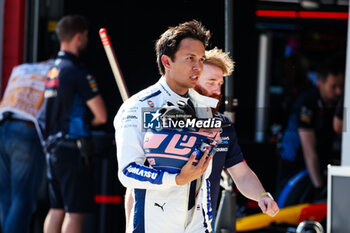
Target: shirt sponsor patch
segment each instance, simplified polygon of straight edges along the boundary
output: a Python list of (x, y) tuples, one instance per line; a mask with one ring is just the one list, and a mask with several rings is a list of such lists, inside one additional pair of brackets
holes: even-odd
[(228, 150), (228, 148), (226, 147), (217, 147), (216, 150), (216, 152), (227, 152)]
[(304, 107), (301, 108), (300, 117), (300, 121), (304, 123), (309, 123), (311, 122), (312, 114), (313, 116), (312, 110), (311, 110), (304, 106)]
[(150, 107), (153, 108), (154, 108), (154, 103), (150, 100), (147, 101), (147, 102)]
[(47, 77), (45, 81), (45, 87), (48, 88), (53, 88), (58, 87), (59, 83), (59, 78), (58, 78), (60, 70), (55, 67), (54, 67), (48, 71)]
[(44, 96), (46, 98), (50, 98), (58, 96), (57, 95), (57, 90), (53, 89), (47, 89), (46, 91), (45, 89)]
[(53, 79), (58, 77), (60, 70), (55, 67), (54, 67), (48, 71), (48, 75), (47, 75), (49, 79)]
[(131, 162), (127, 167), (123, 169), (123, 173), (128, 177), (133, 178), (140, 181), (153, 183), (154, 184), (162, 184), (163, 172), (159, 170), (157, 170), (139, 165), (134, 162)]
[(86, 77), (89, 83), (90, 87), (93, 92), (97, 92), (98, 90), (97, 84), (95, 78), (91, 75), (89, 75)]
[(219, 145), (225, 145), (229, 144), (229, 140), (230, 140), (229, 136), (224, 136), (226, 137), (221, 137), (221, 143), (220, 141)]
[(122, 117), (123, 124), (124, 123), (128, 122), (139, 119), (136, 117), (138, 116), (132, 115), (129, 115)]

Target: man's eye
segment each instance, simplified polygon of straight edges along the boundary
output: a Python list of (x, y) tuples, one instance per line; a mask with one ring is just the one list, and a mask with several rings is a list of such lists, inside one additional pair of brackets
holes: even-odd
[(205, 58), (200, 58), (200, 61), (204, 63), (204, 61), (207, 59)]

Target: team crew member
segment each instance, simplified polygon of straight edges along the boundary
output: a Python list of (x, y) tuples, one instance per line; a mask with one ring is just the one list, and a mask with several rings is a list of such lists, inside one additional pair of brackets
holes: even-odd
[[(60, 51), (54, 65), (48, 72), (45, 88), (45, 102), (46, 106), (45, 125), (45, 136), (47, 144), (47, 156), (50, 203), (51, 207), (45, 221), (44, 228), (44, 233), (72, 232), (77, 233), (81, 232), (85, 213), (91, 211), (93, 207), (93, 190), (91, 184), (91, 171), (89, 164), (91, 149), (87, 147), (90, 136), (90, 124), (94, 125), (105, 124), (107, 116), (103, 100), (99, 94), (95, 80), (80, 63), (78, 58), (82, 51), (86, 49), (88, 29), (87, 21), (81, 16), (74, 15), (62, 17), (55, 29), (61, 44)], [(88, 109), (92, 111), (93, 119), (89, 121), (87, 117)]]
[(338, 134), (342, 134), (343, 130), (343, 123), (344, 105), (344, 88), (343, 90), (336, 106), (336, 108), (333, 120), (333, 130)]
[(0, 232), (7, 233), (28, 232), (33, 213), (36, 208), (38, 193), (45, 169), (45, 156), (43, 152), (41, 131), (36, 129), (38, 123), (36, 118), (42, 110), (42, 105), (44, 97), (44, 86), (46, 74), (51, 65), (48, 61), (39, 63), (26, 63), (15, 67), (12, 72), (3, 97), (0, 104), (0, 191), (0, 224), (1, 228)]
[[(215, 218), (217, 205), (220, 188), (220, 184), (221, 172), (223, 168), (226, 168), (240, 192), (248, 198), (257, 201), (259, 206), (263, 212), (271, 216), (278, 214), (279, 209), (276, 203), (265, 190), (256, 176), (244, 160), (240, 146), (239, 146), (235, 129), (233, 125), (222, 129), (221, 138), (221, 142), (216, 149), (217, 151), (213, 157), (213, 161), (212, 172), (209, 179), (211, 184), (210, 191), (214, 220)], [(215, 48), (206, 52), (206, 59), (204, 63), (203, 72), (196, 85), (195, 90), (204, 95), (221, 100), (221, 87), (224, 82), (223, 76), (230, 76), (233, 70), (234, 64), (230, 57), (220, 49)], [(215, 117), (221, 118), (226, 123), (231, 123), (229, 119), (219, 112), (216, 112)], [(220, 104), (216, 108), (217, 110)]]
[[(337, 102), (341, 94), (344, 80), (344, 60), (338, 57), (334, 57), (325, 63), (318, 72), (317, 88), (313, 88), (301, 94), (297, 99), (293, 107), (288, 124), (281, 141), (280, 146), (281, 165), (279, 169), (279, 177), (277, 185), (277, 192), (279, 193), (290, 178), (299, 172), (306, 168), (308, 172), (314, 190), (320, 190), (325, 184), (324, 178), (322, 172), (332, 160), (332, 147), (335, 134), (333, 130), (333, 118)], [(297, 203), (299, 196), (292, 194)], [(287, 205), (296, 203), (286, 203)]]
[[(197, 21), (191, 21), (170, 28), (162, 34), (156, 44), (157, 60), (160, 72), (163, 76), (157, 83), (133, 96), (123, 104), (116, 115), (114, 124), (116, 131), (118, 166), (118, 175), (122, 184), (129, 188), (134, 188), (133, 192), (134, 202), (127, 232), (206, 232), (210, 231), (211, 208), (200, 203), (189, 210), (189, 202), (193, 201), (190, 197), (190, 182), (202, 177), (210, 163), (211, 155), (207, 160), (208, 151), (202, 158), (195, 167), (192, 163), (196, 157), (193, 153), (188, 161), (178, 174), (173, 174), (160, 170), (154, 169), (144, 165), (146, 159), (143, 147), (145, 132), (144, 128), (143, 108), (156, 109), (165, 105), (167, 100), (175, 104), (180, 100), (187, 102), (189, 98), (195, 107), (216, 106), (217, 100), (200, 95), (192, 89), (196, 84), (202, 72), (205, 55), (205, 47), (211, 34)], [(201, 200), (205, 201), (207, 179), (203, 178), (202, 186), (195, 201)], [(148, 124), (155, 123), (158, 116), (154, 115), (155, 118), (150, 120)], [(210, 108), (206, 108), (210, 114)]]

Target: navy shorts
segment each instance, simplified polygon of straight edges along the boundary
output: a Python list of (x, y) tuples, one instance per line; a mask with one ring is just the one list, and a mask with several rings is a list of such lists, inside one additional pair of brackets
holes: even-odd
[(67, 212), (74, 213), (81, 213), (90, 212), (94, 210), (93, 187), (93, 174), (91, 169), (84, 164), (78, 148), (75, 141), (71, 140), (61, 140), (53, 147), (47, 155), (49, 188), (50, 208), (63, 209)]

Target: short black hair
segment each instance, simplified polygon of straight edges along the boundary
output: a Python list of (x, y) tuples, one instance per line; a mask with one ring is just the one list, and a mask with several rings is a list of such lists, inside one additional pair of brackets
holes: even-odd
[(169, 27), (167, 31), (164, 32), (156, 42), (155, 47), (157, 58), (157, 62), (160, 74), (165, 75), (165, 69), (161, 61), (162, 55), (166, 55), (170, 57), (174, 62), (175, 54), (178, 49), (180, 43), (184, 38), (189, 38), (201, 41), (206, 48), (211, 35), (209, 30), (206, 29), (200, 22), (196, 20), (192, 20), (181, 24), (175, 27)]
[(62, 18), (58, 23), (56, 27), (56, 33), (60, 42), (66, 41), (67, 42), (71, 41), (75, 34), (78, 33), (83, 33), (83, 32), (88, 30), (88, 23), (86, 18), (80, 15), (67, 15)]
[(327, 80), (327, 76), (330, 74), (337, 75), (344, 74), (345, 72), (345, 54), (343, 53), (338, 53), (334, 55), (333, 55), (322, 64), (320, 66), (318, 69), (318, 80), (323, 81), (323, 82)]

